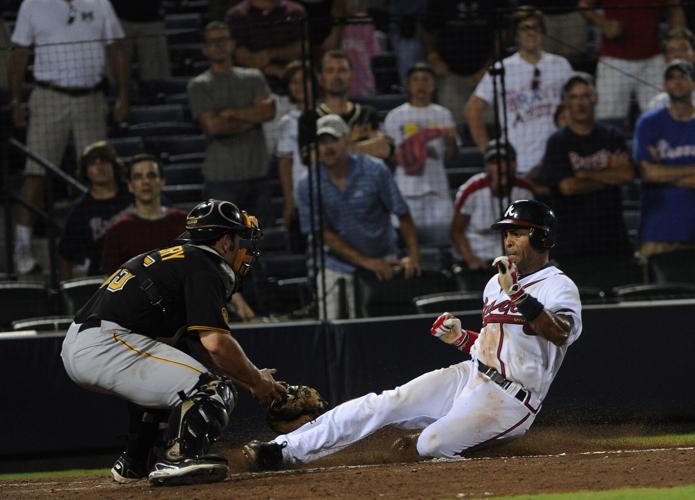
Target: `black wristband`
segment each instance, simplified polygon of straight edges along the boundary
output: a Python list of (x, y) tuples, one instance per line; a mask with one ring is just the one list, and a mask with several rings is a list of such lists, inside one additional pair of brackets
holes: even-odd
[(543, 311), (544, 307), (536, 298), (529, 294), (527, 294), (525, 298), (521, 301), (516, 304), (517, 309), (524, 317), (524, 318), (530, 322), (536, 319), (540, 314)]

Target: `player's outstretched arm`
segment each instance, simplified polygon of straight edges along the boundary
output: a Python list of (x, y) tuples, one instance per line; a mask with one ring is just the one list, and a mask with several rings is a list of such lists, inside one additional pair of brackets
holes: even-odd
[(492, 265), (498, 268), (498, 282), (508, 296), (536, 333), (545, 338), (556, 345), (560, 346), (566, 343), (572, 326), (572, 319), (568, 316), (557, 314), (547, 310), (536, 298), (529, 294), (518, 282), (518, 271), (515, 263), (504, 255), (495, 259)]
[(436, 319), (431, 328), (431, 334), (448, 344), (467, 354), (477, 338), (479, 334), (474, 331), (462, 329), (460, 320), (449, 312), (445, 312)]
[(248, 358), (240, 345), (231, 335), (215, 331), (202, 331), (199, 333), (201, 342), (210, 355), (215, 365), (226, 374), (246, 388), (260, 403), (268, 405), (280, 399), (286, 392), (285, 387), (273, 379), (274, 369), (258, 369)]

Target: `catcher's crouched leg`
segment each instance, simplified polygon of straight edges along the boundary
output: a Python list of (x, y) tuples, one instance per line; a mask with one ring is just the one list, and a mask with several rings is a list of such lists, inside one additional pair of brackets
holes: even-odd
[(236, 387), (227, 379), (207, 373), (201, 375), (193, 394), (171, 411), (165, 443), (164, 458), (158, 462), (149, 477), (151, 483), (162, 485), (203, 482), (210, 482), (225, 479), (228, 471), (227, 462), (224, 458), (207, 454), (211, 445), (220, 435), (229, 422), (231, 414), (235, 407), (238, 398)]

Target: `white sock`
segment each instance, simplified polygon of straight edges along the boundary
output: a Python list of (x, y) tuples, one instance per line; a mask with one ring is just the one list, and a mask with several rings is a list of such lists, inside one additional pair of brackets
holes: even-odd
[(32, 227), (24, 225), (18, 224), (16, 226), (16, 233), (15, 248), (24, 248), (29, 249), (31, 244), (32, 231)]

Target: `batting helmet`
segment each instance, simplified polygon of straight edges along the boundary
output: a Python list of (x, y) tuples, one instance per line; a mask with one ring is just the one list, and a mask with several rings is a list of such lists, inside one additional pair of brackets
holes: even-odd
[(556, 242), (556, 232), (557, 220), (552, 210), (546, 204), (533, 200), (517, 200), (510, 204), (507, 208), (502, 218), (491, 226), (492, 229), (525, 228), (529, 228), (529, 240), (532, 246), (538, 250), (547, 250), (553, 247)]

